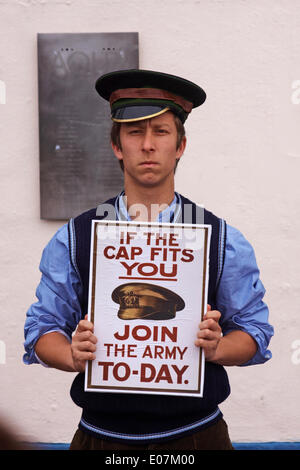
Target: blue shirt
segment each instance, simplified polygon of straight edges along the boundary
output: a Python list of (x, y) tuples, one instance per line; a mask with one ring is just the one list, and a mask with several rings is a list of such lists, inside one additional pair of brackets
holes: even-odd
[[(263, 300), (265, 289), (259, 278), (259, 271), (252, 246), (238, 230), (227, 224), (224, 266), (220, 280), (217, 296), (217, 308), (222, 314), (220, 322), (224, 336), (235, 329), (244, 331), (253, 337), (257, 344), (257, 351), (254, 357), (243, 365), (248, 365), (264, 363), (272, 357), (271, 352), (267, 349), (273, 333), (273, 328), (268, 321), (269, 311)], [(23, 357), (24, 364), (28, 364), (41, 362), (35, 354), (34, 347), (36, 342), (42, 335), (55, 331), (62, 333), (71, 341), (72, 334), (82, 317), (80, 302), (82, 294), (82, 285), (79, 275), (71, 264), (69, 246), (68, 225), (64, 224), (56, 233), (44, 249), (40, 263), (41, 279), (36, 291), (37, 302), (31, 305), (27, 313), (25, 325), (25, 353)], [(159, 214), (158, 221), (176, 221), (180, 211), (178, 201), (180, 197), (177, 192), (170, 206)], [(117, 214), (118, 218), (130, 220), (121, 194), (118, 199), (119, 201)]]

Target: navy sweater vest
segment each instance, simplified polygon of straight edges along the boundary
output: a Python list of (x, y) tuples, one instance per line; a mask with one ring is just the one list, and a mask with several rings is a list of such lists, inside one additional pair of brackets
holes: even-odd
[[(71, 389), (71, 397), (76, 404), (83, 409), (83, 419), (97, 428), (105, 429), (121, 433), (146, 434), (181, 427), (197, 421), (213, 412), (221, 402), (225, 400), (231, 392), (226, 371), (221, 365), (205, 362), (205, 377), (203, 398), (170, 396), (166, 395), (155, 395), (84, 392), (84, 373), (79, 373), (74, 380)], [(212, 232), (210, 248), (208, 302), (214, 309), (216, 305), (216, 296), (220, 274), (220, 259), (225, 259), (220, 254), (221, 247), (219, 239), (220, 219), (210, 212), (196, 205), (185, 197), (181, 196), (182, 206), (182, 222), (189, 223), (204, 223), (212, 226)], [(96, 217), (96, 208), (82, 214), (74, 219), (76, 251), (76, 266), (81, 277), (83, 288), (82, 305), (82, 318), (88, 312), (88, 294), (91, 232), (91, 220), (96, 219), (100, 220), (106, 217)], [(105, 203), (114, 206), (115, 197)]]

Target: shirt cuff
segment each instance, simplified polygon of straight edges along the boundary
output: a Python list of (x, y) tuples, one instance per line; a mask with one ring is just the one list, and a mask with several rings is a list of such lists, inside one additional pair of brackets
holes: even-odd
[[(29, 364), (36, 363), (48, 368), (50, 367), (40, 359), (35, 350), (33, 346), (33, 355), (25, 354), (23, 359), (25, 363), (25, 364)], [(40, 337), (44, 336), (47, 334), (54, 332), (58, 332), (67, 338), (67, 339), (71, 344), (71, 340), (70, 338), (63, 330), (59, 329), (53, 329), (46, 332), (42, 335)]]

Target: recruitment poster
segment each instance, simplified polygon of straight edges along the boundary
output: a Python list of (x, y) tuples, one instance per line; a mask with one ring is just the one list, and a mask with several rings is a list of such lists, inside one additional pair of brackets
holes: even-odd
[(92, 228), (89, 298), (89, 320), (93, 322), (95, 335), (98, 339), (96, 355), (96, 359), (87, 363), (85, 378), (85, 391), (162, 394), (193, 396), (201, 397), (203, 392), (204, 370), (205, 363), (203, 349), (194, 345), (198, 326), (206, 310), (207, 302), (209, 253), (211, 226), (205, 225), (94, 221)]

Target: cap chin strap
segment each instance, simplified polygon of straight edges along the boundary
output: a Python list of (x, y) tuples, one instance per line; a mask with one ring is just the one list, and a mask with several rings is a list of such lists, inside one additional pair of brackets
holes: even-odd
[(156, 113), (150, 115), (144, 116), (138, 118), (124, 119), (117, 119), (111, 116), (112, 121), (122, 123), (131, 122), (140, 121), (153, 118), (158, 116), (170, 110), (168, 107)]

